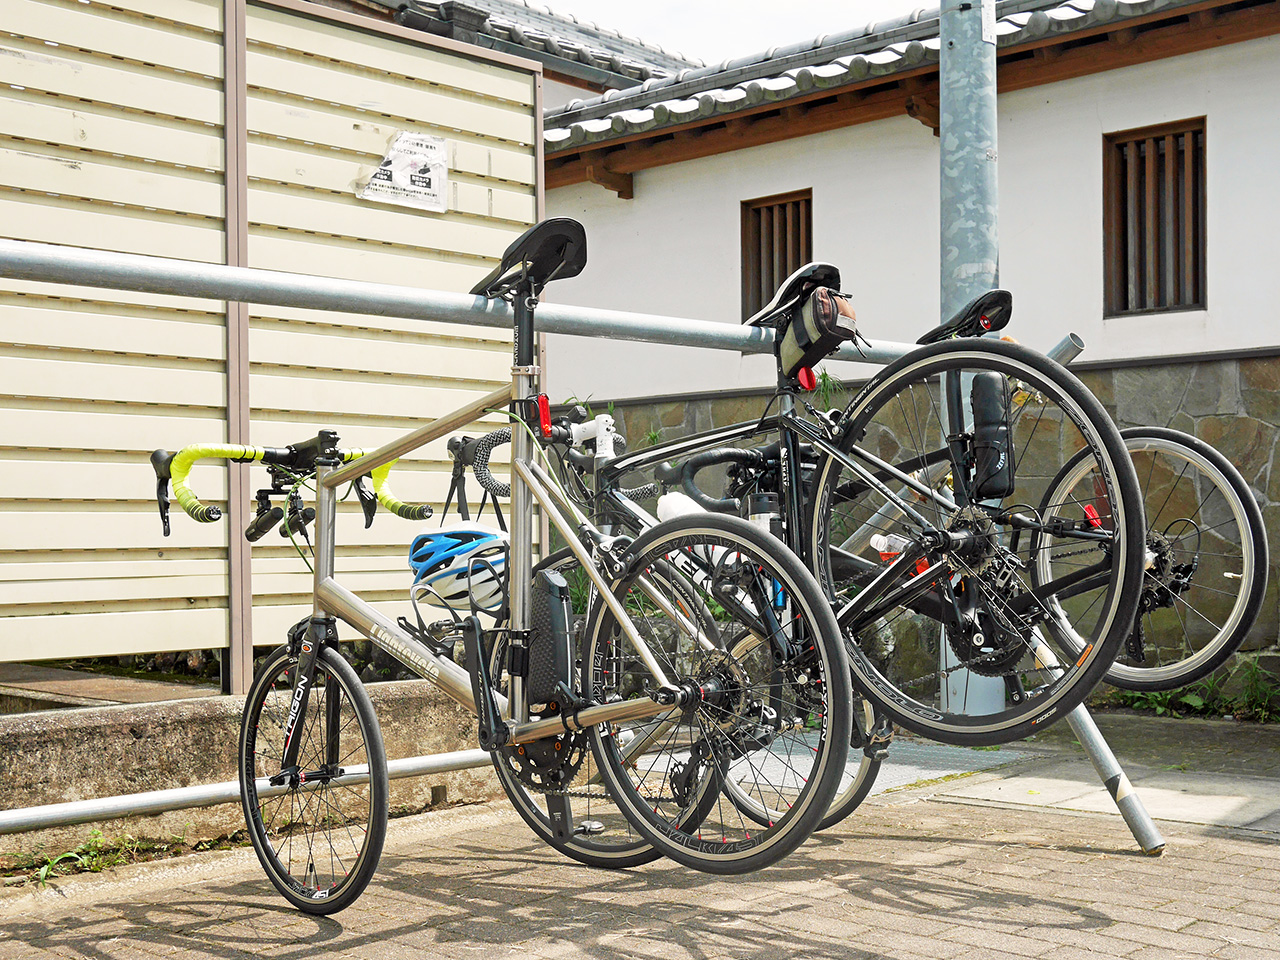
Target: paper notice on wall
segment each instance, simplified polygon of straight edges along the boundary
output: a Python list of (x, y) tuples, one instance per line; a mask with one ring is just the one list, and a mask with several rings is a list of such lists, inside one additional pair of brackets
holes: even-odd
[(996, 33), (996, 21), (995, 12), (996, 0), (980, 0), (981, 4), (982, 34), (982, 41), (993, 45), (997, 42)]
[(357, 189), (357, 196), (361, 199), (416, 208), (433, 212), (447, 212), (448, 167), (446, 141), (441, 137), (403, 132), (394, 137), (381, 164), (366, 183)]

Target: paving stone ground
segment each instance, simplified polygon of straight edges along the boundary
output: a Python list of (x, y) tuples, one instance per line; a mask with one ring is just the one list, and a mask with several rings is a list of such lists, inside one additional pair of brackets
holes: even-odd
[[(393, 821), (378, 875), (356, 905), (330, 919), (298, 915), (273, 893), (249, 850), (210, 854), (58, 881), (43, 891), (9, 891), (0, 901), (0, 957), (4, 960), (150, 960), (161, 957), (225, 960), (322, 957), (346, 960), (519, 957), (534, 960), (660, 960), (862, 958), (1015, 958), (1165, 960), (1277, 960), (1280, 948), (1280, 834), (1268, 830), (1161, 821), (1169, 845), (1160, 859), (1142, 856), (1118, 815), (1052, 807), (1030, 808), (956, 796), (960, 780), (873, 796), (849, 821), (811, 840), (781, 864), (748, 877), (725, 878), (696, 873), (662, 861), (632, 871), (608, 872), (579, 867), (532, 840), (522, 822), (501, 804), (463, 808)], [(1062, 767), (1061, 756), (1049, 755), (974, 779), (996, 784)]]

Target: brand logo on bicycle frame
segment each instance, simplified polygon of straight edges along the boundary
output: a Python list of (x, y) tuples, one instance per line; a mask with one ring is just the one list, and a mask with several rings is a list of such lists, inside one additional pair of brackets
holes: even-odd
[(286, 728), (290, 733), (286, 743), (291, 742), (295, 725), (298, 717), (302, 701), (305, 695), (308, 681), (305, 676), (298, 676), (297, 685), (294, 691), (290, 712), (287, 719)]

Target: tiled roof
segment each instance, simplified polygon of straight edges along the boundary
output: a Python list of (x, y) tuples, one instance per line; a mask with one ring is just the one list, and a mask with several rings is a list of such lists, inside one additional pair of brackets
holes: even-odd
[[(938, 10), (934, 7), (894, 20), (876, 23), (699, 69), (687, 69), (669, 78), (655, 78), (628, 89), (613, 90), (591, 100), (577, 100), (545, 114), (545, 144), (548, 154), (732, 113), (766, 103), (779, 101), (937, 63), (939, 57)], [(1198, 0), (1007, 0), (997, 6), (997, 44), (1005, 47), (1189, 6)]]
[[(476, 33), (499, 42), (523, 48), (531, 53), (593, 68), (614, 76), (625, 83), (667, 77), (686, 69), (701, 67), (701, 62), (601, 27), (570, 15), (557, 14), (545, 7), (522, 0), (463, 0), (464, 5), (488, 16), (477, 20)], [(446, 2), (429, 0), (387, 0), (387, 5), (400, 9), (399, 19), (407, 13), (442, 21), (456, 19)]]

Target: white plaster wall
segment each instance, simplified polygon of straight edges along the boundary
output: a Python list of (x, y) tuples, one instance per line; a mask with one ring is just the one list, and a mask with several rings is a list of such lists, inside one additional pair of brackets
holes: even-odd
[[(1086, 338), (1085, 360), (1174, 355), (1280, 344), (1280, 278), (1274, 229), (1280, 217), (1280, 113), (1274, 105), (1280, 86), (1280, 38), (1274, 37), (1000, 95), (1001, 284), (1015, 293), (1015, 318), (1008, 332), (1043, 350), (1072, 330)], [(553, 285), (547, 296), (561, 302), (737, 323), (740, 315), (740, 201), (805, 188), (813, 190), (814, 257), (838, 264), (856, 305), (863, 331), (872, 338), (911, 340), (938, 322), (938, 142), (923, 125), (901, 117), (636, 173), (634, 201), (624, 201), (596, 185), (580, 184), (548, 192), (548, 215), (577, 217), (587, 226), (589, 261), (583, 276)], [(1208, 310), (1103, 320), (1102, 314), (1102, 134), (1200, 115), (1207, 116)], [(770, 385), (771, 359), (656, 345), (550, 337), (546, 379), (553, 398), (621, 398)], [(857, 368), (840, 364), (832, 372), (852, 376)]]
[(548, 77), (544, 77), (543, 86), (543, 106), (544, 110), (554, 109), (563, 106), (572, 100), (579, 99), (590, 99), (599, 95), (597, 91), (588, 88), (571, 85)]

